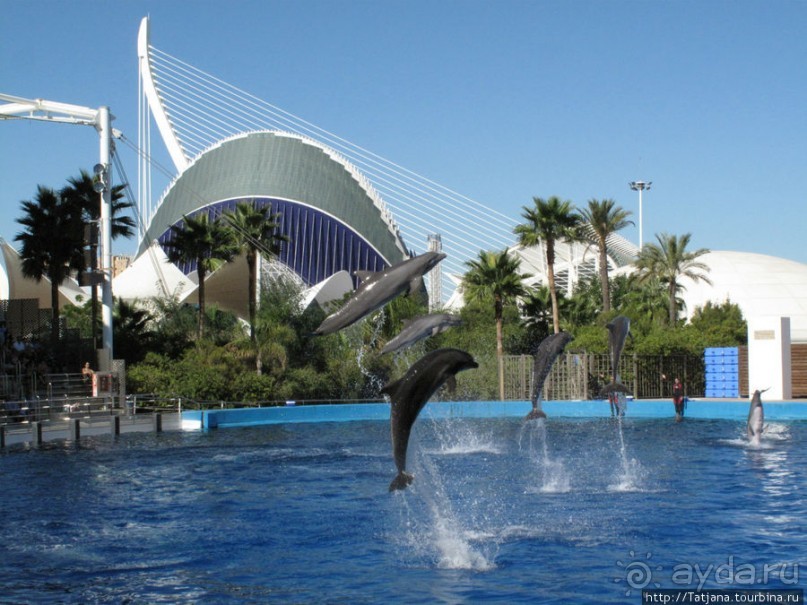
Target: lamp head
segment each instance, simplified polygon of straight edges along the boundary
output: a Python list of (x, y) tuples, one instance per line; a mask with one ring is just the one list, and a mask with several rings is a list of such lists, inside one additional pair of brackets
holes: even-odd
[(94, 175), (93, 186), (94, 192), (101, 193), (107, 188), (107, 167), (105, 164), (97, 163), (93, 168)]

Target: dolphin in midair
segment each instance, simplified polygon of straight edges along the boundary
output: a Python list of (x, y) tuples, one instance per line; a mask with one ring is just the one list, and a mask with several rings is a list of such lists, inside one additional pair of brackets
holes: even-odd
[(423, 339), (441, 332), (451, 327), (460, 325), (461, 321), (459, 317), (445, 313), (441, 313), (422, 316), (404, 322), (401, 332), (384, 346), (380, 353), (381, 355), (408, 347)]
[(569, 333), (561, 331), (546, 338), (541, 342), (534, 357), (533, 373), (534, 387), (532, 398), (532, 409), (525, 420), (547, 418), (541, 407), (543, 386), (556, 359), (564, 350), (567, 345), (573, 338)]
[(625, 385), (621, 383), (619, 375), (619, 363), (625, 344), (627, 337), (632, 335), (630, 331), (630, 319), (624, 316), (618, 316), (606, 325), (609, 332), (609, 347), (612, 369), (612, 381), (601, 389), (601, 396), (605, 396), (611, 393), (616, 392), (629, 393), (630, 389)]
[(747, 423), (747, 431), (748, 437), (752, 444), (759, 445), (764, 423), (764, 412), (761, 398), (761, 394), (767, 389), (760, 391), (758, 388), (753, 394), (750, 405)]
[(447, 256), (443, 253), (428, 252), (396, 264), (380, 272), (356, 272), (362, 283), (342, 307), (327, 317), (314, 332), (314, 335), (327, 335), (338, 331), (356, 322), (392, 300), (404, 291), (416, 292), (422, 287), (422, 277)]
[(413, 364), (402, 378), (383, 387), (381, 392), (390, 396), (391, 414), (390, 418), (393, 455), (398, 473), (389, 485), (389, 491), (404, 489), (413, 482), (414, 476), (406, 471), (406, 460), (408, 443), (412, 427), (420, 412), (434, 392), (447, 381), (452, 389), (455, 385), (455, 375), (460, 371), (479, 367), (472, 356), (466, 352), (458, 349), (445, 348), (430, 352)]

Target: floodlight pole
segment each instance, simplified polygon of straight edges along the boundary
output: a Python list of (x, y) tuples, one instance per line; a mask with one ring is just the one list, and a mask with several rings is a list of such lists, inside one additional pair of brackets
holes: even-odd
[(652, 182), (635, 181), (629, 183), (630, 188), (635, 191), (639, 191), (639, 251), (641, 251), (643, 246), (643, 226), (642, 219), (643, 221), (642, 208), (642, 191), (651, 189)]
[(100, 212), (101, 222), (101, 271), (104, 277), (102, 287), (102, 348), (98, 353), (99, 370), (110, 371), (113, 357), (112, 276), (111, 227), (112, 197), (110, 163), (113, 136), (120, 136), (119, 132), (113, 130), (111, 126), (112, 117), (108, 107), (104, 106), (95, 109), (40, 99), (28, 99), (0, 93), (0, 119), (29, 119), (49, 122), (90, 125), (97, 130), (100, 140), (100, 162), (95, 173), (98, 179), (96, 191), (101, 192)]
[(99, 155), (100, 163), (103, 167), (103, 180), (104, 186), (101, 192), (100, 225), (101, 231), (101, 271), (103, 275), (102, 290), (102, 348), (98, 353), (99, 369), (103, 371), (111, 371), (113, 355), (113, 319), (112, 315), (113, 307), (112, 281), (111, 228), (112, 189), (110, 165), (112, 141), (111, 117), (109, 107), (103, 106), (98, 109), (98, 121), (97, 126), (100, 142), (100, 151)]

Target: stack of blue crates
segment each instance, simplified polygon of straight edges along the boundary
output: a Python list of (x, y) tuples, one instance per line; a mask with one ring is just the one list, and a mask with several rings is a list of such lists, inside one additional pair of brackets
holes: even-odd
[(706, 378), (706, 389), (705, 396), (712, 398), (729, 397), (734, 398), (739, 397), (739, 349), (735, 347), (712, 347), (705, 349), (704, 355)]

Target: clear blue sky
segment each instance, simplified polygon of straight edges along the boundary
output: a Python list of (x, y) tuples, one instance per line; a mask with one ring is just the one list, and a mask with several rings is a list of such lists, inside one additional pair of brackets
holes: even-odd
[[(638, 195), (627, 187), (630, 180), (654, 181), (644, 198), (644, 239), (651, 242), (656, 232), (692, 233), (692, 248), (750, 251), (807, 263), (807, 1), (733, 1), (477, 0), (338, 1), (334, 0), (186, 1), (40, 1), (0, 0), (0, 92), (94, 107), (108, 104), (117, 118), (113, 126), (137, 140), (137, 30), (142, 17), (150, 14), (153, 46), (426, 177), (515, 217), (532, 198), (556, 195), (583, 206), (590, 198), (612, 198), (638, 217)], [(90, 169), (99, 157), (97, 137), (91, 128), (22, 121), (0, 121), (0, 236), (13, 241), (21, 199), (32, 199), (38, 184), (59, 188), (81, 168)], [(131, 149), (120, 147), (128, 178), (136, 180), (136, 159)], [(133, 252), (132, 242), (116, 244), (115, 254)], [(637, 243), (638, 228), (628, 228), (622, 234)]]

